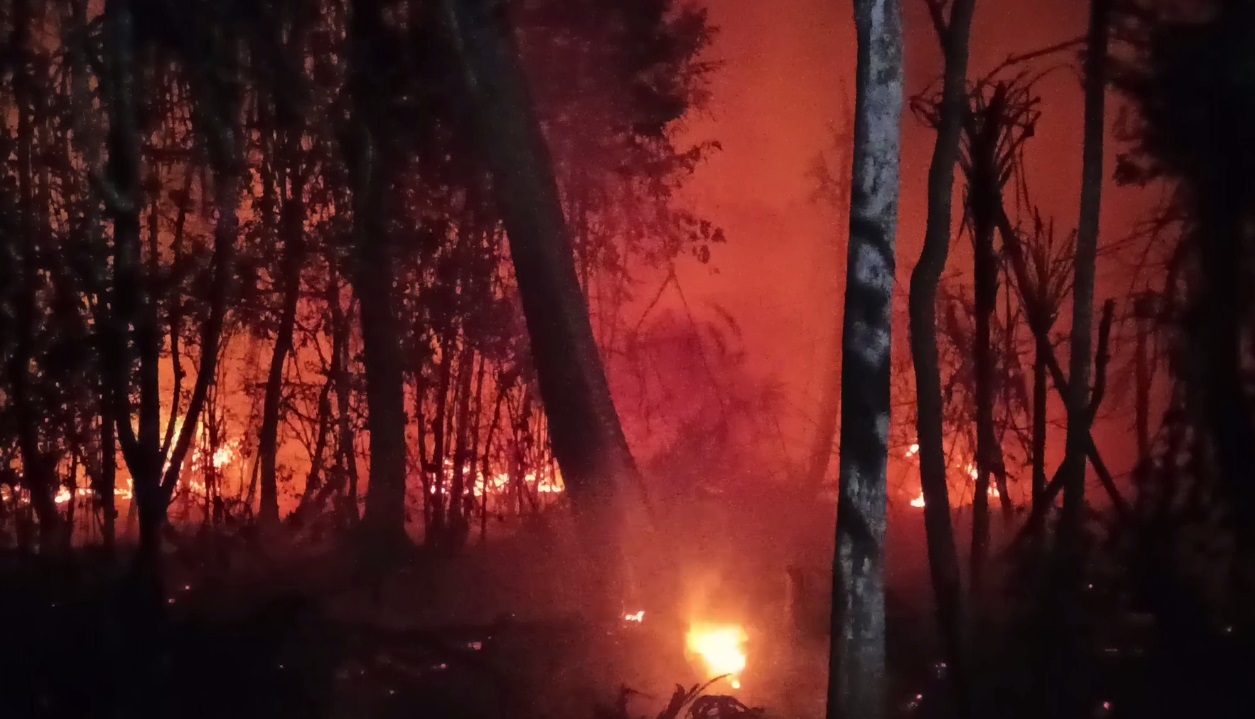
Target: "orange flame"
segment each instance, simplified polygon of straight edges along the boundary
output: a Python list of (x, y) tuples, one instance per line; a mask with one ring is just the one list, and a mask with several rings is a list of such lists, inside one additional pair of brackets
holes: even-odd
[(745, 646), (747, 635), (740, 625), (729, 625), (696, 623), (691, 625), (686, 638), (686, 644), (689, 652), (701, 658), (709, 675), (716, 676), (727, 676), (733, 690), (741, 687), (740, 676), (746, 667), (747, 657)]

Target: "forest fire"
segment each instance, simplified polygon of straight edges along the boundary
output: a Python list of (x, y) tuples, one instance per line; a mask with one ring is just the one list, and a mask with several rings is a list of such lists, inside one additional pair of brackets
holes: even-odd
[(1042, 718), (1232, 716), (1246, 703), (1255, 650), (1255, 372), (1254, 124), (1255, 2), (1141, 0), (1017, 3), (963, 0), (750, 3), (708, 0), (253, 0), (0, 0), (0, 513), (1, 719), (182, 715), (186, 719), (401, 716), (725, 719), (1028, 715)]
[[(975, 482), (978, 476), (978, 470), (974, 462), (967, 462), (963, 468), (963, 472), (968, 480)], [(923, 508), (927, 505), (922, 488), (917, 496), (910, 500), (909, 505), (914, 508)], [(909, 459), (918, 455), (920, 447), (918, 443), (911, 443), (904, 454), (905, 458)], [(987, 490), (987, 494), (990, 499), (997, 499), (1001, 496), (999, 490), (991, 483)]]
[(740, 676), (746, 668), (747, 660), (746, 644), (747, 636), (743, 628), (735, 624), (721, 624), (695, 623), (690, 626), (686, 638), (686, 647), (690, 653), (701, 659), (707, 674), (712, 677), (727, 677), (730, 686), (734, 689), (741, 688)]

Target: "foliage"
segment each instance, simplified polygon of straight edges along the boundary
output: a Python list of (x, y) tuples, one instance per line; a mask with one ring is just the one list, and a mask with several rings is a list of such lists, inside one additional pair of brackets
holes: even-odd
[[(262, 467), (273, 462), (283, 504), (305, 526), (328, 507), (355, 518), (366, 466), (361, 320), (354, 271), (353, 136), (348, 108), (348, 4), (339, 0), (275, 0), (225, 3), (115, 0), (108, 7), (133, 13), (134, 84), (118, 96), (115, 34), (90, 0), (23, 0), (0, 12), (0, 34), (11, 39), (0, 59), (0, 249), (4, 254), (0, 314), (0, 462), (13, 479), (1, 498), (0, 528), (69, 526), (65, 538), (92, 542), (115, 503), (99, 482), (112, 485), (127, 515), (136, 455), (105, 449), (138, 421), (138, 442), (171, 466), (169, 491), (205, 522), (218, 525), (250, 515), (257, 497), (274, 492)], [(386, 188), (379, 219), (394, 256), (399, 350), (404, 365), (412, 508), (433, 541), (465, 542), (475, 520), (538, 508), (554, 496), (538, 491), (552, 464), (503, 231), (488, 192), (492, 182), (467, 132), (466, 107), (424, 1), (384, 3), (367, 52), (373, 131)], [(639, 276), (686, 260), (707, 263), (724, 233), (679, 204), (676, 192), (717, 143), (682, 144), (677, 128), (705, 102), (713, 64), (702, 58), (714, 31), (702, 9), (672, 0), (516, 2), (512, 10), (575, 234), (581, 277), (607, 357), (620, 357), (624, 309), (636, 294)], [(127, 97), (134, 101), (140, 179), (134, 271), (120, 263), (115, 219), (124, 203), (108, 175)], [(119, 416), (106, 400), (119, 387), (134, 416)], [(224, 245), (216, 233), (228, 214), (240, 223)], [(238, 171), (240, 191), (223, 190), (223, 179)], [(63, 485), (69, 501), (52, 502)]]

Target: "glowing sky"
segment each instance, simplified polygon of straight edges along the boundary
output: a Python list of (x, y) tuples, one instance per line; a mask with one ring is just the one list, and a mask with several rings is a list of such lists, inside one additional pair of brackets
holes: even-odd
[[(718, 275), (690, 272), (684, 279), (694, 294), (727, 307), (741, 323), (755, 365), (785, 381), (792, 405), (811, 406), (820, 386), (820, 369), (836, 326), (830, 315), (844, 287), (845, 228), (836, 226), (829, 215), (807, 201), (811, 188), (806, 172), (816, 153), (829, 145), (828, 127), (845, 123), (843, 108), (853, 104), (854, 30), (849, 0), (706, 0), (713, 22), (721, 28), (710, 56), (725, 64), (714, 81), (711, 111), (690, 126), (693, 137), (719, 139), (724, 150), (701, 169), (689, 193), (693, 204), (728, 231), (729, 243), (717, 256)], [(1054, 71), (1037, 86), (1043, 98), (1043, 116), (1029, 151), (1029, 171), (1036, 202), (1056, 217), (1062, 229), (1074, 226), (1079, 206), (1081, 99), (1079, 74), (1069, 66)], [(1089, 4), (1082, 0), (978, 1), (969, 77), (979, 76), (1011, 56), (1083, 35)], [(924, 227), (924, 185), (934, 136), (907, 112), (903, 125), (902, 199), (898, 249), (899, 300), (918, 253)], [(923, 0), (904, 0), (907, 34), (908, 96), (920, 91), (940, 70), (940, 56)], [(1126, 235), (1137, 218), (1137, 196), (1109, 188), (1102, 208), (1104, 240)], [(1131, 276), (1126, 268), (1107, 261), (1100, 268), (1099, 298), (1125, 293)], [(956, 242), (949, 271), (962, 270), (966, 242)], [(1057, 54), (1051, 62), (1071, 65), (1074, 53)], [(904, 322), (894, 329), (897, 339), (905, 339)], [(1108, 169), (1117, 148), (1108, 146)], [(1109, 125), (1115, 120), (1116, 108), (1109, 109)]]

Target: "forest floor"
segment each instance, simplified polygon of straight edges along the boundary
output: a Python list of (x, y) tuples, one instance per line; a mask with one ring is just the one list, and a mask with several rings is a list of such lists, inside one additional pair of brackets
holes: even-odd
[[(568, 575), (569, 551), (528, 538), (520, 542), (499, 534), (497, 539), (450, 556), (416, 548), (383, 573), (364, 567), (355, 553), (340, 545), (298, 546), (280, 538), (229, 547), (188, 544), (168, 558), (164, 616), (157, 622), (142, 615), (126, 580), (126, 565), (83, 551), (54, 563), (0, 553), (0, 716), (81, 719), (116, 717), (381, 719), (423, 717), (462, 719), (622, 719), (656, 716), (677, 685), (694, 686), (709, 678), (684, 650), (685, 613), (647, 613), (644, 622), (597, 625), (581, 619)], [(709, 692), (728, 693), (771, 718), (818, 719), (823, 716), (829, 648), (822, 629), (799, 639), (784, 626), (777, 599), (767, 590), (783, 572), (782, 559), (766, 548), (758, 555), (731, 553), (739, 560), (706, 590), (741, 595), (732, 605), (746, 625), (748, 662), (738, 691), (718, 682)], [(918, 574), (891, 575), (887, 625), (892, 717), (944, 717), (944, 666), (939, 659), (929, 587)], [(1250, 644), (1229, 636), (1176, 653), (1153, 674), (1128, 673), (1125, 690), (1108, 684), (1117, 709), (1100, 699), (1094, 716), (1160, 716), (1143, 710), (1122, 712), (1123, 692), (1153, 697), (1154, 676), (1209, 689), (1210, 717), (1250, 715), (1223, 711), (1252, 668)], [(983, 667), (982, 685), (997, 681), (998, 667)], [(625, 705), (617, 704), (622, 686), (634, 691)]]
[[(460, 556), (437, 556), (418, 548), (383, 575), (366, 577), (348, 549), (279, 548), (283, 541), (269, 541), (266, 553), (246, 547), (183, 549), (167, 562), (165, 611), (152, 642), (139, 639), (153, 623), (138, 615), (124, 565), (83, 551), (56, 563), (0, 554), (0, 689), (6, 717), (110, 717), (121, 716), (362, 718), (397, 717), (619, 719), (657, 715), (678, 684), (693, 686), (708, 679), (684, 649), (684, 626), (678, 617), (648, 615), (645, 622), (598, 627), (581, 619), (563, 586), (561, 553), (525, 552), (509, 540), (466, 549)], [(776, 608), (760, 607), (762, 617), (751, 618), (748, 666), (739, 691), (717, 682), (708, 693), (729, 694), (773, 717), (822, 718), (827, 669), (827, 643), (823, 637), (789, 638), (774, 617)], [(905, 716), (916, 693), (925, 691), (932, 662), (925, 607), (894, 601), (890, 658), (897, 670), (893, 687)], [(632, 690), (625, 706), (616, 702), (623, 687)]]

